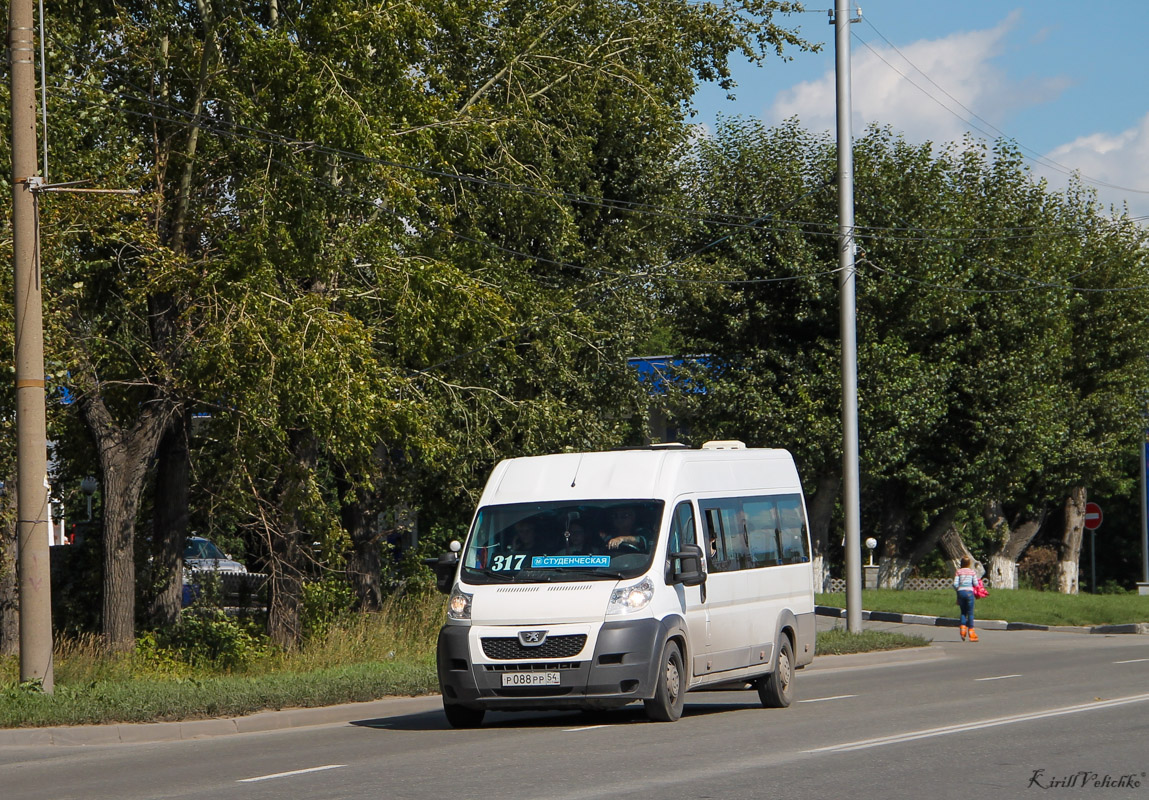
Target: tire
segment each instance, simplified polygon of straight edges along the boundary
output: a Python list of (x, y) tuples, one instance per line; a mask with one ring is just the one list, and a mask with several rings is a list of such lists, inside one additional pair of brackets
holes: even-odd
[(686, 681), (680, 648), (674, 641), (668, 641), (664, 648), (657, 677), (654, 698), (643, 701), (648, 719), (659, 722), (673, 722), (680, 718), (683, 710)]
[(794, 661), (792, 647), (789, 638), (783, 634), (780, 639), (779, 651), (775, 669), (771, 674), (759, 679), (757, 686), (759, 697), (764, 707), (771, 708), (785, 708), (791, 705), (793, 698), (793, 690), (792, 686), (794, 671)]
[(444, 711), (448, 722), (453, 728), (460, 729), (477, 728), (481, 726), (485, 713), (485, 709), (474, 709), (456, 704), (449, 704), (444, 702)]

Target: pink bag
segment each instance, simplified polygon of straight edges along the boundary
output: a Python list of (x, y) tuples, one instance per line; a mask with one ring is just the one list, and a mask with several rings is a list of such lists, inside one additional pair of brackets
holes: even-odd
[(973, 596), (978, 599), (988, 597), (989, 593), (981, 579), (978, 579), (973, 587)]

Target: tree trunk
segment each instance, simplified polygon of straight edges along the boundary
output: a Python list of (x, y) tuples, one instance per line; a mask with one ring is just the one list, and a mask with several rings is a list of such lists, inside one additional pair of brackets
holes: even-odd
[(880, 548), (878, 578), (878, 585), (882, 588), (899, 588), (903, 583), (911, 567), (910, 561), (902, 554), (909, 528), (903, 496), (900, 490), (891, 490), (885, 498), (876, 532)]
[(818, 591), (829, 591), (830, 574), (827, 564), (830, 541), (830, 525), (837, 500), (841, 479), (837, 472), (831, 471), (819, 475), (814, 494), (807, 498), (807, 505), (814, 571), (814, 585)]
[(152, 558), (155, 592), (148, 614), (156, 625), (169, 626), (178, 623), (182, 605), (183, 571), (183, 553), (188, 524), (190, 462), (188, 442), (188, 417), (186, 413), (174, 416), (158, 447), (152, 539)]
[[(19, 596), (17, 574), (17, 531), (15, 523), (14, 493), (9, 491), (0, 496), (3, 511), (0, 515), (0, 656), (17, 654), (19, 649)], [(8, 481), (7, 486), (13, 486), (14, 482)]]
[(102, 632), (106, 647), (124, 652), (134, 646), (136, 595), (134, 549), (135, 524), (147, 470), (171, 412), (166, 403), (155, 401), (145, 407), (130, 430), (126, 432), (115, 423), (99, 394), (81, 394), (79, 405), (86, 422), (96, 441), (102, 473), (103, 487), (104, 583), (102, 611)]
[(1085, 506), (1087, 501), (1086, 487), (1078, 486), (1072, 488), (1065, 502), (1064, 526), (1059, 549), (1059, 561), (1057, 571), (1058, 592), (1065, 594), (1079, 594), (1079, 563), (1084, 527)]
[(302, 641), (303, 635), (301, 611), (306, 562), (310, 555), (300, 543), (308, 539), (304, 518), (310, 479), (314, 474), (317, 457), (317, 448), (314, 436), (310, 431), (293, 431), (289, 434), (293, 462), (285, 467), (278, 483), (276, 494), (279, 522), (275, 530), (270, 530), (268, 572), (269, 588), (268, 634), (272, 641), (286, 649), (295, 649)]
[[(879, 587), (902, 589), (906, 579), (923, 558), (938, 547), (939, 541), (951, 530), (957, 535), (954, 523), (959, 510), (956, 506), (943, 509), (934, 519), (918, 540), (908, 557), (900, 556), (897, 551), (891, 553), (888, 547), (884, 549), (879, 568)], [(895, 546), (900, 546), (906, 539), (907, 522), (903, 519), (898, 524), (898, 528), (901, 532), (895, 539)]]
[[(383, 596), (381, 580), (382, 561), (381, 556), (380, 534), (371, 523), (371, 493), (358, 487), (353, 492), (353, 502), (344, 502), (341, 511), (343, 525), (351, 540), (351, 549), (347, 560), (346, 573), (355, 592), (358, 608), (363, 611), (379, 611), (382, 607)], [(352, 490), (341, 486), (341, 495), (346, 497)]]
[(986, 505), (984, 517), (988, 526), (992, 529), (1004, 531), (1004, 537), (998, 550), (990, 554), (988, 574), (990, 583), (993, 587), (1001, 589), (1016, 589), (1018, 585), (1018, 572), (1017, 563), (1021, 556), (1040, 530), (1048, 514), (1047, 510), (1042, 510), (1034, 516), (1025, 518), (1011, 526), (1006, 519), (1001, 503), (991, 502)]

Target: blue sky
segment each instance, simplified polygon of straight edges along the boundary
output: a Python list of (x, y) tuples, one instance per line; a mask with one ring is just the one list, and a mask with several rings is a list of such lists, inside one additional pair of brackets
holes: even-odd
[[(871, 122), (890, 125), (913, 141), (949, 142), (968, 132), (988, 140), (1003, 135), (1017, 142), (1035, 174), (1047, 178), (1055, 189), (1065, 186), (1067, 172), (1076, 170), (1105, 204), (1128, 204), (1131, 215), (1149, 218), (1149, 2), (1124, 0), (969, 0), (949, 4), (933, 0), (869, 0), (862, 4), (862, 21), (852, 25), (853, 130), (856, 136)], [(735, 66), (737, 100), (728, 102), (723, 91), (705, 86), (696, 99), (699, 113), (695, 121), (711, 126), (718, 115), (758, 117), (771, 124), (796, 115), (811, 130), (833, 130), (835, 122), (833, 29), (826, 12), (833, 1), (807, 3), (808, 12), (781, 19), (800, 25), (805, 38), (825, 43), (821, 54), (797, 53), (789, 63), (770, 58), (764, 67)]]

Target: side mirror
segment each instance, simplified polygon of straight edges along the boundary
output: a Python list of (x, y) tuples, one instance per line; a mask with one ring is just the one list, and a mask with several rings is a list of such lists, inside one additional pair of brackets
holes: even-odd
[(431, 568), (435, 575), (437, 590), (445, 594), (450, 594), (458, 564), (458, 553), (461, 548), (459, 541), (451, 541), (449, 545), (450, 551), (441, 553), (437, 558), (430, 558), (424, 559), (424, 563)]
[(703, 551), (698, 545), (692, 544), (683, 545), (682, 551), (669, 554), (672, 566), (671, 573), (672, 583), (680, 583), (686, 586), (693, 586), (705, 584), (706, 575), (702, 568)]

